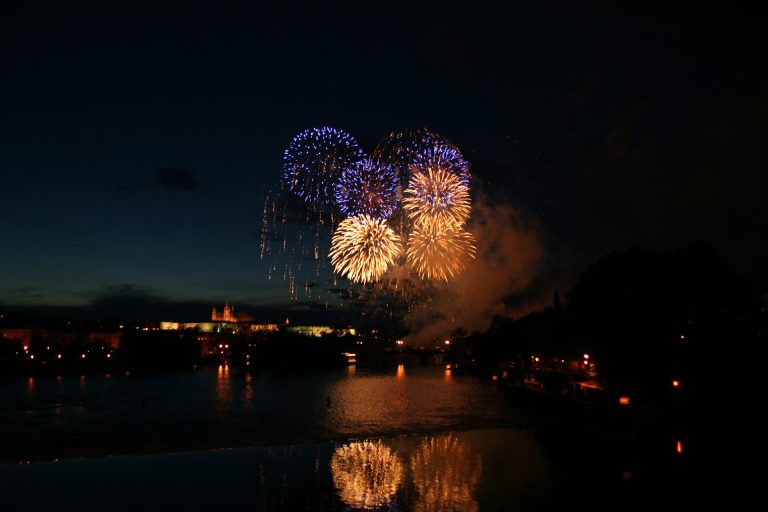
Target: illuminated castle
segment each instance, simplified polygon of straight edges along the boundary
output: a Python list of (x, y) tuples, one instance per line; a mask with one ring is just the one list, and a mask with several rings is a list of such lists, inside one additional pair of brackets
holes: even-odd
[(215, 306), (212, 309), (211, 321), (234, 322), (244, 322), (253, 321), (253, 317), (246, 313), (242, 313), (236, 314), (233, 306), (226, 302), (222, 312), (218, 312)]

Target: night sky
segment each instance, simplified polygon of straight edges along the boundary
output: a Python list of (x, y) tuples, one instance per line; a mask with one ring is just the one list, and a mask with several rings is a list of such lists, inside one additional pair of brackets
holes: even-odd
[(705, 12), (700, 5), (636, 13), (610, 12), (581, 4), (491, 7), (477, 3), (415, 2), (387, 5), (334, 6), (320, 1), (307, 8), (295, 3), (117, 2), (32, 4), (7, 11), (0, 22), (0, 234), (0, 306), (25, 311), (144, 318), (204, 319), (210, 307), (228, 300), (271, 322), (280, 310), (307, 306), (290, 302), (284, 280), (267, 278), (267, 264), (259, 259), (259, 233), (264, 194), (280, 179), (283, 150), (295, 134), (309, 127), (331, 125), (351, 132), (369, 152), (389, 131), (425, 126), (453, 140), (473, 166), (473, 191), (515, 207), (544, 248), (526, 288), (514, 292), (534, 302), (550, 298), (554, 289), (567, 290), (586, 266), (603, 254), (637, 245), (655, 250), (674, 249), (694, 240), (709, 240), (747, 278), (768, 279), (768, 216), (765, 203), (768, 84), (764, 30), (759, 17), (734, 6)]

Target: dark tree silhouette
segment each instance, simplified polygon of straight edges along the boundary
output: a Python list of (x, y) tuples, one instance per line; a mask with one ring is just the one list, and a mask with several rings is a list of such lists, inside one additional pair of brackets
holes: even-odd
[(593, 353), (607, 384), (657, 397), (665, 394), (673, 378), (685, 379), (687, 388), (697, 390), (702, 397), (724, 390), (728, 377), (750, 365), (743, 359), (755, 354), (759, 307), (756, 294), (745, 284), (722, 257), (707, 243), (695, 243), (676, 251), (658, 253), (637, 249), (612, 254), (600, 259), (583, 274), (568, 296), (568, 311), (581, 342)]

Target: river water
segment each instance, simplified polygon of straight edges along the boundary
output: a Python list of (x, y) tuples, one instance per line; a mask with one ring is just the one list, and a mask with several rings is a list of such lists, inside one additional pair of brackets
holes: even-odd
[[(702, 493), (700, 485), (712, 476), (696, 468), (702, 458), (690, 457), (691, 440), (678, 436), (642, 439), (591, 433), (554, 422), (510, 402), (499, 385), (470, 376), (455, 375), (441, 367), (394, 367), (387, 371), (366, 371), (353, 367), (337, 372), (310, 374), (252, 374), (222, 365), (185, 373), (157, 375), (76, 375), (9, 380), (0, 383), (0, 480), (4, 510), (209, 510), (214, 507), (230, 510), (549, 510), (555, 508), (633, 510), (686, 507), (723, 497)], [(719, 485), (709, 481), (711, 491)]]

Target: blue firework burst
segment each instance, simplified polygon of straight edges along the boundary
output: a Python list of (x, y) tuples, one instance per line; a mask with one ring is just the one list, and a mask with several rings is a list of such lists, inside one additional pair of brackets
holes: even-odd
[(397, 174), (392, 166), (374, 159), (364, 159), (352, 164), (343, 170), (336, 186), (335, 195), (337, 203), (342, 212), (348, 216), (364, 214), (381, 218), (388, 218), (394, 211), (398, 203), (397, 189), (399, 184)]
[(366, 156), (355, 139), (347, 132), (331, 127), (309, 128), (295, 136), (284, 153), (284, 180), (291, 191), (309, 203), (328, 204), (333, 201), (335, 184), (345, 169)]

